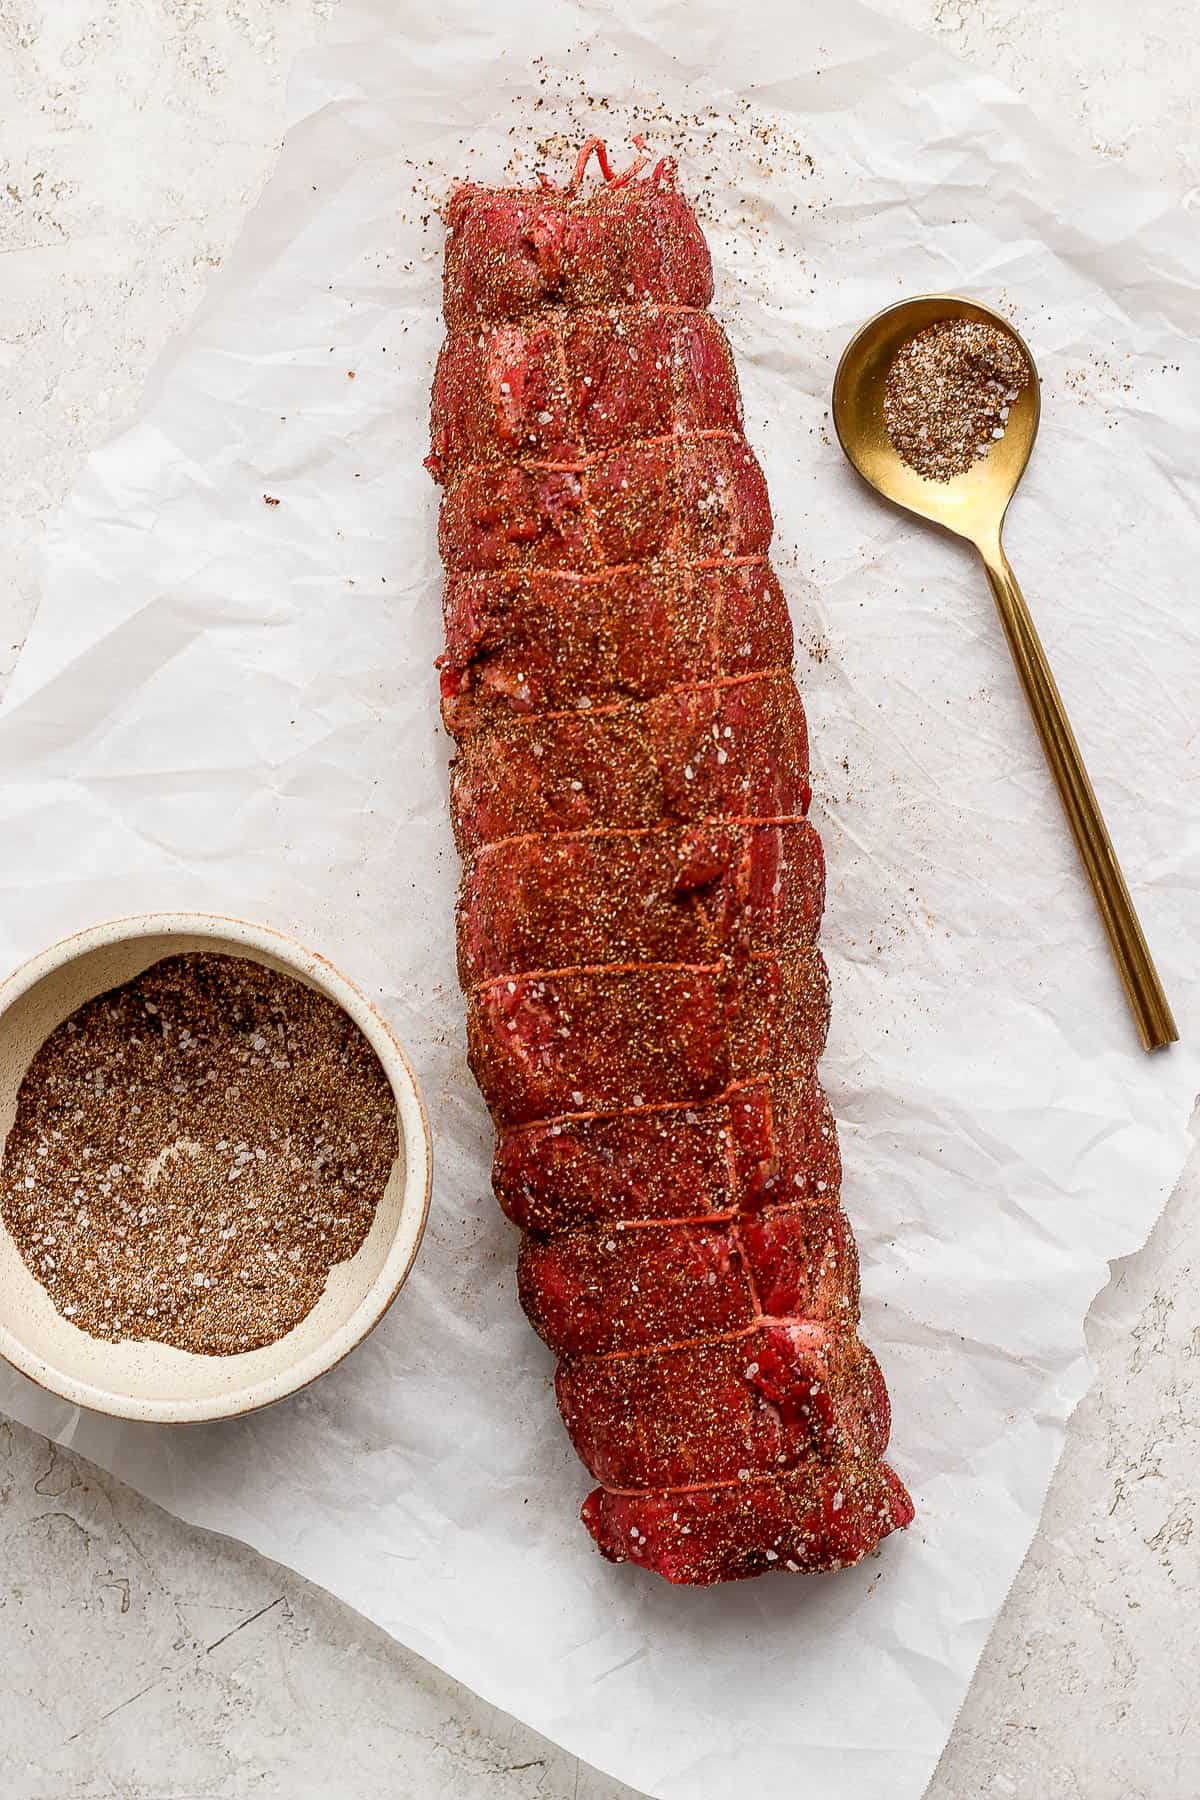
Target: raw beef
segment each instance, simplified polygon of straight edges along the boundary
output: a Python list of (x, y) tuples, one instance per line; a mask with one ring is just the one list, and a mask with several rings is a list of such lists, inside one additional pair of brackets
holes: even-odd
[[(603, 1554), (693, 1585), (776, 1570), (830, 1570), (856, 1561), (913, 1514), (905, 1488), (881, 1459), (890, 1429), (887, 1393), (877, 1363), (858, 1338), (858, 1260), (843, 1211), (835, 1126), (814, 1072), (828, 1029), (828, 985), (817, 937), (825, 887), (821, 846), (811, 824), (805, 717), (791, 675), (792, 637), (785, 599), (766, 558), (773, 524), (763, 475), (744, 437), (736, 375), (724, 333), (705, 310), (713, 294), (708, 248), (667, 163), (612, 173), (602, 144), (588, 144), (566, 188), (457, 188), (447, 210), (444, 343), (433, 388), (431, 470), (443, 487), (439, 543), (447, 570), (442, 712), (458, 744), (451, 777), (454, 828), (465, 866), (459, 910), (459, 972), (467, 997), (470, 1062), (498, 1127), (494, 1182), (501, 1205), (524, 1232), (518, 1287), (528, 1318), (559, 1358), (557, 1389), (563, 1420), (597, 1486), (582, 1514)], [(604, 179), (584, 188), (593, 150)]]

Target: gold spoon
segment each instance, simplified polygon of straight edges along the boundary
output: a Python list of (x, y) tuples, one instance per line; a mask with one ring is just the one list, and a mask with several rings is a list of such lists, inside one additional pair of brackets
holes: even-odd
[[(887, 499), (968, 539), (981, 556), (1021, 683), (1106, 931), (1144, 1047), (1152, 1051), (1178, 1039), (1178, 1033), (1047, 659), (1000, 541), (1005, 514), (1028, 461), (1039, 423), (1040, 397), (1036, 368), (1027, 346), (1005, 318), (986, 307), (953, 295), (929, 295), (897, 303), (867, 322), (852, 339), (839, 362), (833, 389), (833, 416), (840, 444), (859, 474)], [(1014, 339), (1028, 362), (1032, 378), (1012, 405), (1004, 434), (968, 472), (947, 481), (925, 479), (903, 461), (890, 440), (884, 418), (884, 385), (895, 355), (913, 334), (938, 321), (957, 318), (993, 325)]]

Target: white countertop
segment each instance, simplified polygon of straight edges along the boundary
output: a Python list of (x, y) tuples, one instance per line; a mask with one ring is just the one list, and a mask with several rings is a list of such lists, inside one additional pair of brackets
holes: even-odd
[[(7, 1800), (401, 1800), (614, 1800), (629, 1793), (493, 1709), (309, 1584), (237, 1545), (187, 1528), (67, 1452), (0, 1421), (0, 1790)], [(0, 362), (7, 429), (0, 437), (0, 504), (7, 516), (5, 578), (0, 591), (0, 686), (36, 607), (38, 551), (45, 526), (87, 452), (128, 418), (154, 356), (186, 320), (271, 169), (283, 116), (283, 84), (292, 56), (329, 29), (334, 0), (0, 0)], [(1073, 1420), (1038, 1535), (986, 1652), (928, 1800), (1193, 1800), (1200, 1791), (1200, 1724), (1194, 1705), (1194, 1597), (1200, 1577), (1199, 1410), (1194, 1401), (1200, 1338), (1200, 1159), (1195, 1158), (1144, 1253), (1119, 1266), (1088, 1327), (1099, 1379)], [(1118, 0), (874, 0), (1007, 79), (1083, 154), (1117, 157), (1200, 216), (1200, 47), (1191, 0), (1145, 0), (1136, 13)]]

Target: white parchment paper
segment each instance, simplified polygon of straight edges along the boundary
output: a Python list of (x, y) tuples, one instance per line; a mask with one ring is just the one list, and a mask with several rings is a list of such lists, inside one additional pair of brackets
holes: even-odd
[[(187, 1519), (237, 1535), (318, 1580), (489, 1698), (640, 1789), (676, 1800), (813, 1793), (835, 1800), (916, 1800), (1031, 1536), (1070, 1412), (1088, 1381), (1081, 1322), (1113, 1259), (1140, 1245), (1182, 1166), (1197, 1075), (1198, 736), (1196, 275), (1194, 227), (1115, 171), (1075, 165), (1007, 90), (848, 0), (817, 9), (764, 0), (736, 12), (709, 0), (403, 8), (372, 0), (300, 74), (280, 166), (194, 327), (155, 371), (138, 421), (92, 459), (54, 534), (43, 606), (0, 723), (0, 961), (10, 966), (56, 936), (104, 917), (162, 906), (211, 908), (274, 923), (319, 946), (376, 994), (411, 1051), (432, 1109), (438, 1178), (427, 1244), (403, 1299), (361, 1351), (305, 1395), (242, 1423), (168, 1433), (76, 1414), (3, 1372), (0, 1405), (108, 1466)], [(453, 855), (433, 666), (440, 633), (434, 490), (421, 466), (439, 319), (440, 227), (431, 207), (455, 174), (524, 176), (594, 130), (644, 131), (701, 199), (748, 412), (776, 505), (778, 565), (793, 602), (830, 878), (826, 935), (836, 1006), (824, 1073), (843, 1127), (847, 1201), (863, 1248), (866, 1326), (894, 1395), (893, 1459), (916, 1497), (917, 1524), (853, 1573), (690, 1593), (600, 1562), (575, 1518), (587, 1486), (551, 1403), (551, 1362), (516, 1308), (513, 1238), (488, 1193), (489, 1126), (468, 1072), (452, 959)], [(1140, 1053), (979, 573), (965, 549), (877, 505), (833, 447), (826, 409), (835, 354), (860, 319), (901, 294), (949, 286), (1011, 308), (1044, 372), (1043, 434), (1010, 523), (1009, 550), (1035, 609), (1185, 1036), (1166, 1056)]]

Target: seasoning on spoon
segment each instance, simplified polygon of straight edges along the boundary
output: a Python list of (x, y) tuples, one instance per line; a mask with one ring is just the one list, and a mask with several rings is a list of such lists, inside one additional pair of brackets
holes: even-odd
[(298, 1325), (321, 1297), (331, 1267), (354, 1256), (366, 1238), (399, 1147), (394, 1098), (378, 1057), (355, 1023), (331, 999), (289, 976), (247, 959), (214, 953), (184, 953), (159, 961), (133, 980), (84, 1004), (46, 1039), (22, 1081), (0, 1172), (0, 1214), (27, 1265), (62, 1315), (93, 1337), (110, 1340), (151, 1339), (201, 1355), (235, 1354), (270, 1344)]
[(938, 321), (913, 334), (902, 346), (888, 372), (884, 392), (884, 416), (889, 437), (901, 458), (926, 480), (947, 481), (968, 471), (1004, 433), (1010, 408), (1031, 378), (1027, 359), (1015, 339), (995, 325), (959, 317)]

